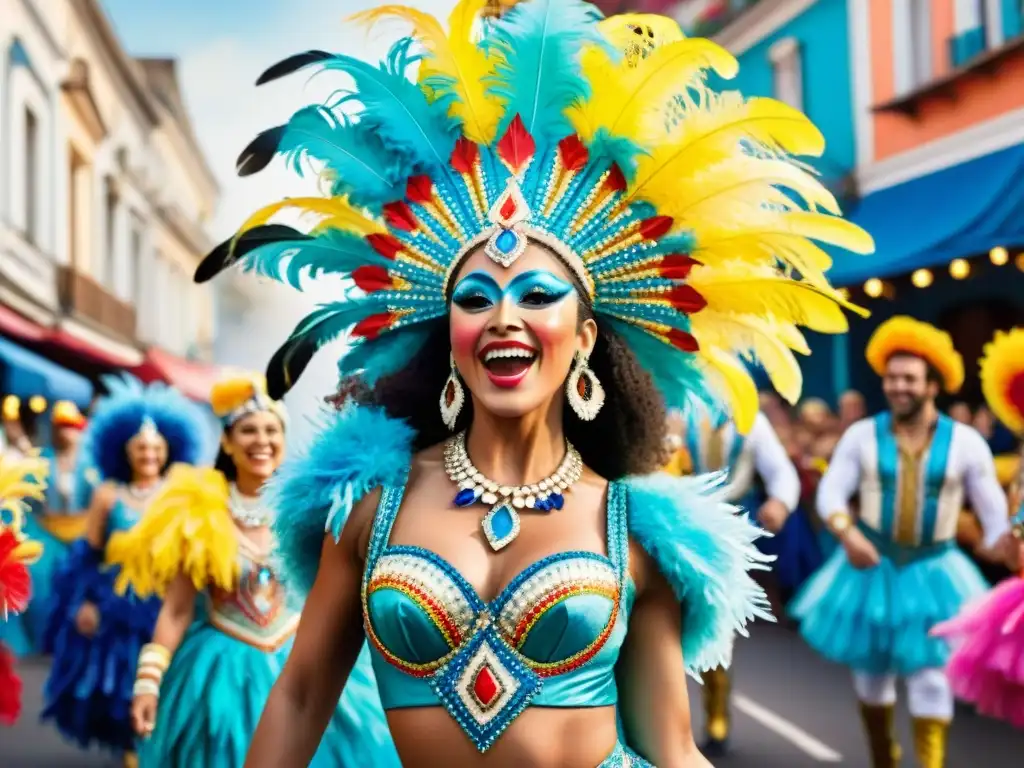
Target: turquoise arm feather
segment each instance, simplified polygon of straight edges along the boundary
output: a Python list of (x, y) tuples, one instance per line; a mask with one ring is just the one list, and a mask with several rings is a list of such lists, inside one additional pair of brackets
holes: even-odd
[(722, 477), (715, 475), (679, 478), (660, 473), (627, 480), (629, 536), (650, 555), (672, 587), (682, 606), (683, 652), (688, 672), (695, 674), (729, 664), (734, 635), (747, 636), (747, 625), (757, 618), (774, 622), (767, 596), (751, 577), (752, 570), (770, 570), (768, 564), (776, 558), (761, 553), (754, 544), (757, 539), (768, 534), (753, 524), (733, 506), (721, 500)]

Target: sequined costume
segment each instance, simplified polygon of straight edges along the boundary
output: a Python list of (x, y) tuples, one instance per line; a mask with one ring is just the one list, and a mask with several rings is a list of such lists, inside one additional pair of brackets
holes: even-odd
[[(84, 534), (85, 510), (89, 499), (76, 499), (74, 470), (65, 470), (60, 467), (55, 450), (50, 446), (41, 451), (41, 458), (47, 463), (49, 480), (44, 498), (33, 502), (30, 513), (25, 516), (24, 534), (43, 545), (43, 554), (30, 567), (33, 583), (33, 600), (25, 612), (11, 619), (0, 631), (0, 637), (19, 657), (41, 651), (42, 639), (51, 605), (51, 583), (57, 567), (66, 555), (68, 545)], [(74, 404), (67, 401), (57, 401), (51, 407), (51, 424), (53, 428), (85, 429), (85, 420)]]
[[(675, 459), (666, 469), (672, 474), (682, 474), (682, 469), (697, 474), (723, 471), (727, 473), (724, 494), (726, 500), (739, 506), (753, 522), (762, 500), (756, 484), (760, 479), (765, 495), (782, 503), (790, 515), (783, 530), (777, 535), (758, 539), (759, 549), (775, 558), (772, 571), (780, 581), (791, 583), (817, 569), (821, 559), (814, 533), (801, 516), (792, 514), (796, 508), (800, 492), (799, 476), (767, 418), (759, 412), (749, 433), (742, 436), (722, 408), (710, 408), (694, 400), (685, 409), (681, 450), (686, 459)], [(729, 706), (732, 681), (728, 669), (723, 666), (704, 673), (701, 691), (704, 700), (706, 737), (703, 749), (707, 756), (723, 755), (727, 750), (731, 728)]]
[[(929, 768), (944, 765), (945, 728), (953, 716), (953, 696), (944, 669), (950, 655), (947, 641), (928, 635), (933, 626), (954, 616), (965, 604), (989, 588), (975, 564), (955, 545), (957, 524), (965, 495), (983, 524), (986, 545), (993, 545), (1007, 529), (1006, 500), (996, 480), (991, 453), (982, 437), (974, 429), (939, 414), (928, 444), (916, 455), (904, 451), (897, 442), (890, 411), (854, 423), (840, 439), (818, 491), (817, 508), (823, 520), (848, 519), (850, 497), (858, 493), (857, 527), (878, 550), (880, 564), (860, 571), (852, 566), (841, 546), (789, 606), (806, 642), (825, 658), (851, 668), (871, 744), (874, 765), (881, 768), (897, 765), (899, 750), (891, 729), (897, 677), (906, 677), (918, 759)], [(957, 391), (963, 379), (963, 367), (948, 335), (909, 318), (897, 317), (879, 326), (868, 348), (868, 359), (881, 376), (889, 355), (909, 352), (928, 361), (941, 373), (946, 390)]]
[[(19, 458), (12, 453), (0, 456), (0, 624), (23, 612), (29, 604), (32, 593), (32, 583), (29, 566), (42, 555), (42, 545), (28, 537), (24, 531), (24, 523), (30, 513), (30, 503), (44, 497), (47, 479), (47, 463), (35, 457)], [(22, 682), (16, 671), (13, 653), (0, 642), (0, 725), (14, 725), (21, 713)]]
[[(54, 600), (44, 636), (44, 650), (53, 655), (53, 663), (45, 685), (43, 720), (53, 722), (62, 735), (85, 749), (93, 744), (119, 752), (133, 752), (134, 740), (128, 719), (136, 661), (140, 647), (149, 640), (160, 605), (156, 598), (143, 599), (130, 592), (118, 596), (113, 589), (116, 570), (107, 567), (104, 552), (83, 538), (73, 543), (53, 578)], [(130, 377), (104, 379), (109, 394), (99, 400), (81, 443), (77, 482), (90, 486), (81, 492), (86, 495), (99, 482), (114, 483), (119, 492), (107, 518), (105, 537), (134, 527), (141, 515), (141, 503), (127, 492), (132, 476), (126, 446), (148, 426), (166, 441), (168, 462), (197, 462), (201, 457), (205, 424), (197, 407), (176, 391), (157, 383), (147, 387)], [(80, 609), (85, 602), (96, 606), (100, 624), (92, 636), (81, 635), (75, 623)]]
[[(955, 648), (947, 668), (954, 692), (958, 697), (975, 705), (980, 713), (1007, 721), (1019, 728), (1024, 728), (1024, 573), (998, 585), (982, 599), (968, 606), (954, 619), (935, 628), (933, 634), (950, 640)], [(1017, 329), (1000, 333), (985, 347), (980, 369), (983, 392), (990, 407), (999, 420), (1018, 435), (1024, 435), (1024, 330)], [(1024, 539), (1024, 468), (1022, 461), (1020, 475), (1010, 496), (1012, 523), (1019, 541)]]
[[(725, 398), (741, 431), (751, 428), (757, 393), (740, 360), (763, 352), (775, 384), (789, 393), (800, 385), (792, 350), (805, 347), (797, 324), (832, 333), (846, 331), (845, 300), (826, 283), (814, 238), (861, 252), (873, 249), (869, 236), (839, 217), (834, 198), (786, 154), (820, 154), (822, 136), (800, 113), (771, 100), (712, 94), (703, 82), (705, 68), (732, 77), (736, 61), (713, 42), (684, 39), (674, 22), (657, 16), (601, 18), (593, 5), (577, 0), (529, 0), (480, 23), (486, 0), (461, 0), (451, 13), (448, 33), (432, 18), (412, 9), (389, 5), (360, 15), (365, 23), (395, 16), (414, 25), (378, 68), (344, 55), (310, 50), (275, 65), (258, 80), (266, 83), (311, 65), (345, 73), (356, 83), (337, 103), (308, 107), (257, 137), (240, 157), (240, 173), (256, 173), (280, 152), (300, 172), (313, 166), (328, 196), (287, 200), (259, 211), (202, 263), (195, 278), (205, 281), (234, 263), (299, 287), (304, 272), (342, 276), (354, 287), (301, 321), (266, 370), (271, 397), (287, 391), (320, 347), (342, 334), (350, 342), (338, 372), (370, 386), (403, 368), (448, 321), (454, 276), (469, 254), (481, 251), (497, 265), (510, 268), (533, 241), (564, 265), (603, 332), (623, 340), (671, 406), (698, 392)], [(527, 568), (497, 599), (486, 604), (451, 565), (423, 548), (390, 546), (388, 535), (403, 493), (417, 435), (382, 409), (350, 403), (325, 418), (306, 455), (286, 461), (265, 496), (275, 511), (284, 577), (298, 596), (309, 591), (326, 532), (337, 539), (354, 504), (373, 488), (383, 488), (362, 590), (370, 654), (384, 708), (423, 705), (445, 708), (478, 750), (486, 752), (528, 706), (593, 707), (619, 703), (612, 677), (633, 603), (625, 541), (634, 541), (648, 552), (681, 601), (684, 657), (693, 674), (727, 662), (732, 637), (756, 616), (767, 618), (765, 596), (747, 572), (768, 560), (753, 543), (761, 534), (724, 504), (712, 478), (611, 477), (607, 553), (564, 552)], [(561, 509), (561, 485), (527, 488), (515, 497), (470, 475), (457, 498), (458, 505), (492, 504), (482, 524), (493, 549), (515, 536), (518, 515)], [(584, 360), (576, 362), (565, 385), (573, 419), (594, 419), (603, 390)], [(440, 400), (440, 426), (456, 427), (464, 397), (454, 365)], [(285, 209), (317, 215), (318, 223), (305, 232), (271, 221)], [(606, 766), (644, 764), (621, 743), (604, 760)], [(369, 712), (379, 707), (346, 688), (342, 699)], [(771, 253), (801, 261), (799, 269), (782, 273)], [(781, 183), (808, 202), (806, 208), (774, 185)], [(395, 630), (398, 616), (412, 633), (409, 642)], [(407, 75), (424, 53), (417, 82)]]

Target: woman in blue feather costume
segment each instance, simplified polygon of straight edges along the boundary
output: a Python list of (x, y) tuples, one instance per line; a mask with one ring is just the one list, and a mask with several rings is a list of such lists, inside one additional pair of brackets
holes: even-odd
[[(734, 75), (736, 60), (713, 42), (684, 39), (674, 21), (645, 15), (606, 19), (581, 0), (459, 0), (448, 29), (421, 12), (389, 4), (361, 15), (364, 23), (395, 15), (414, 26), (379, 66), (320, 50), (297, 54), (266, 71), (262, 83), (317, 64), (350, 77), (331, 103), (300, 110), (287, 124), (262, 132), (242, 154), (240, 171), (256, 173), (280, 152), (300, 171), (315, 167), (327, 198), (290, 199), (262, 210), (204, 260), (196, 274), (201, 282), (234, 263), (300, 286), (304, 272), (344, 277), (345, 292), (304, 319), (267, 366), (268, 394), (283, 396), (319, 348), (342, 334), (348, 342), (336, 411), (327, 413), (307, 454), (284, 462), (263, 495), (274, 513), (283, 579), (306, 603), (292, 654), (271, 692), (245, 764), (250, 768), (307, 764), (341, 705), (380, 726), (359, 733), (373, 765), (413, 768), (705, 766), (691, 732), (686, 677), (728, 662), (732, 638), (756, 617), (771, 617), (750, 572), (769, 560), (753, 544), (762, 534), (725, 504), (714, 479), (663, 475), (666, 409), (697, 393), (725, 396), (740, 432), (751, 428), (758, 398), (738, 356), (766, 349), (788, 397), (800, 394), (790, 344), (803, 349), (797, 324), (837, 333), (845, 328), (844, 301), (806, 257), (794, 270), (778, 270), (777, 254), (812, 252), (810, 233), (856, 249), (871, 249), (864, 232), (817, 208), (837, 209), (829, 193), (788, 155), (821, 152), (821, 135), (803, 116), (781, 103), (710, 93), (703, 70)], [(286, 207), (318, 215), (307, 233), (270, 221)], [(799, 205), (775, 186), (782, 178), (807, 202)], [(377, 743), (385, 718), (391, 738)]]
[(136, 662), (140, 647), (150, 639), (160, 605), (157, 598), (142, 599), (130, 592), (122, 596), (114, 593), (115, 570), (107, 567), (104, 550), (112, 533), (133, 528), (147, 502), (159, 488), (171, 462), (196, 463), (201, 457), (205, 427), (199, 409), (176, 390), (157, 384), (144, 386), (136, 379), (126, 376), (103, 379), (109, 393), (99, 401), (83, 438), (76, 480), (91, 496), (84, 538), (70, 545), (67, 556), (54, 575), (52, 606), (44, 638), (44, 650), (53, 655), (53, 664), (45, 686), (43, 720), (53, 722), (64, 737), (86, 748), (94, 743), (133, 759), (134, 740), (129, 713)]
[(43, 546), (43, 555), (29, 566), (34, 592), (33, 601), (25, 612), (0, 625), (0, 639), (6, 641), (16, 655), (22, 656), (37, 652), (42, 649), (42, 638), (50, 611), (52, 594), (51, 585), (54, 573), (65, 556), (69, 545), (84, 534), (85, 512), (89, 500), (75, 493), (75, 466), (80, 436), (87, 423), (75, 405), (68, 401), (59, 401), (53, 404), (50, 414), (52, 444), (43, 449), (40, 456), (49, 466), (49, 479), (43, 501), (33, 501), (24, 523), (24, 533)]
[[(221, 449), (214, 470), (177, 465), (135, 529), (114, 535), (107, 549), (108, 560), (119, 567), (118, 590), (131, 586), (137, 595), (161, 594), (164, 601), (152, 640), (140, 653), (132, 710), (133, 727), (142, 738), (138, 755), (141, 768), (241, 768), (265, 702), (289, 654), (300, 613), (288, 603), (268, 555), (273, 542), (269, 511), (259, 503), (259, 493), (284, 455), (285, 412), (282, 403), (268, 399), (262, 377), (238, 376), (217, 383), (210, 401), (223, 426)], [(311, 765), (320, 768), (373, 765), (374, 755), (360, 746), (375, 742), (361, 713), (339, 709)], [(197, 615), (197, 599), (202, 601), (203, 611)]]

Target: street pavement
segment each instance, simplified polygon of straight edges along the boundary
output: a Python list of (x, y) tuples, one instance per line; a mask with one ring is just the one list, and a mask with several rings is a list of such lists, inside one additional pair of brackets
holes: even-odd
[[(715, 768), (811, 768), (828, 765), (869, 768), (857, 710), (847, 672), (814, 656), (790, 629), (759, 624), (750, 639), (738, 642), (734, 667), (735, 677), (733, 754), (714, 760)], [(15, 729), (0, 728), (0, 768), (105, 768), (120, 763), (95, 753), (83, 753), (63, 744), (51, 729), (37, 724), (35, 717), (41, 706), (39, 693), (46, 668), (43, 662), (33, 661), (22, 665), (26, 686), (25, 715)], [(967, 709), (961, 709), (952, 727), (946, 768), (1020, 768), (1024, 763), (1024, 733), (976, 715)], [(909, 721), (904, 712), (899, 724), (907, 768), (914, 765)], [(695, 732), (700, 733), (702, 715), (699, 686), (690, 688)]]

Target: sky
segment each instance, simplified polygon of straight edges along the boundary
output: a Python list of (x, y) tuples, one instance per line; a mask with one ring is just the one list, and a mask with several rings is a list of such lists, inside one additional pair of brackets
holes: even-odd
[[(173, 4), (156, 0), (101, 0), (128, 54), (139, 56), (168, 56), (178, 58), (182, 92), (198, 138), (223, 191), (218, 211), (209, 231), (215, 242), (226, 238), (256, 209), (287, 196), (315, 193), (310, 182), (295, 178), (280, 162), (254, 176), (240, 180), (235, 174), (235, 157), (262, 130), (284, 122), (296, 109), (322, 100), (344, 82), (328, 74), (310, 81), (301, 73), (256, 89), (255, 80), (267, 67), (292, 54), (315, 48), (342, 52), (377, 61), (404, 30), (400, 24), (383, 25), (371, 33), (344, 21), (348, 15), (378, 4), (370, 0), (177, 0)], [(230, 342), (238, 350), (229, 362), (260, 370), (292, 328), (318, 302), (330, 299), (331, 285), (299, 294), (286, 287), (265, 288), (267, 305), (246, 323), (245, 334)], [(304, 420), (314, 412), (321, 395), (334, 389), (336, 382), (335, 364), (340, 350), (337, 345), (323, 349), (288, 399), (289, 409), (298, 414), (299, 435), (308, 431)], [(454, 4), (454, 0), (405, 0), (406, 4), (444, 19)]]

